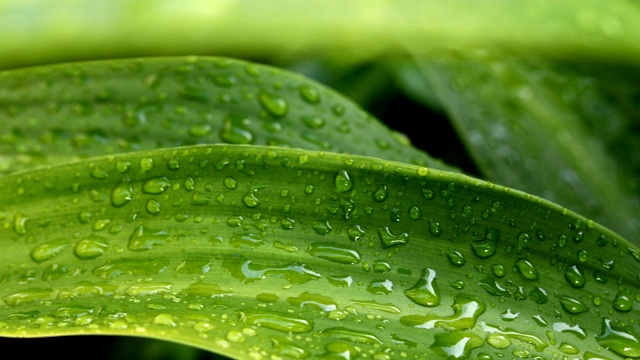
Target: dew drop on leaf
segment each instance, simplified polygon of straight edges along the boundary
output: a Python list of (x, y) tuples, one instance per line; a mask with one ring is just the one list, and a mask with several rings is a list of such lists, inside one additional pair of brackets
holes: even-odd
[(353, 181), (352, 181), (350, 176), (347, 172), (346, 170), (342, 170), (336, 174), (334, 181), (335, 186), (338, 191), (342, 192), (346, 192), (352, 189), (353, 187)]
[(516, 261), (515, 265), (518, 270), (523, 277), (529, 280), (538, 280), (538, 274), (537, 270), (531, 261), (525, 258), (521, 258)]
[(111, 195), (111, 204), (115, 207), (121, 207), (133, 199), (133, 188), (128, 180), (123, 180), (116, 185), (112, 190)]
[(90, 235), (77, 243), (74, 249), (74, 254), (79, 258), (83, 260), (95, 258), (104, 254), (109, 246), (107, 240), (103, 237), (95, 235)]
[(267, 328), (283, 332), (284, 333), (305, 333), (311, 331), (314, 325), (313, 321), (299, 317), (295, 317), (289, 314), (285, 314), (272, 312), (254, 311), (252, 310), (245, 313), (244, 321), (249, 325), (253, 325)]
[(276, 118), (282, 118), (287, 114), (288, 110), (288, 104), (286, 100), (282, 97), (265, 91), (261, 91), (258, 96), (259, 103), (270, 115)]
[(560, 297), (560, 301), (562, 308), (566, 310), (569, 314), (578, 314), (586, 312), (590, 309), (580, 301), (568, 296), (564, 295)]
[(70, 242), (69, 239), (64, 238), (60, 238), (37, 246), (31, 251), (30, 256), (34, 261), (39, 263), (53, 258), (59, 254), (61, 250), (68, 246)]
[(640, 357), (640, 338), (635, 334), (621, 326), (612, 324), (611, 320), (603, 317), (602, 331), (600, 335), (596, 336), (596, 339), (599, 345), (611, 351), (620, 356), (633, 358)]
[(161, 194), (171, 186), (171, 183), (169, 179), (165, 177), (156, 177), (147, 180), (142, 187), (142, 191), (147, 194)]
[(425, 268), (421, 270), (420, 278), (417, 283), (411, 288), (403, 292), (409, 299), (415, 303), (423, 306), (432, 307), (438, 306), (440, 303), (440, 293), (437, 286), (436, 279), (436, 271), (429, 268)]
[(583, 273), (577, 265), (573, 265), (565, 268), (564, 275), (565, 280), (572, 286), (576, 288), (580, 288), (585, 287), (586, 279)]
[(460, 251), (449, 249), (446, 254), (447, 258), (451, 264), (457, 267), (458, 267), (462, 266), (466, 264), (466, 260), (463, 254)]
[(387, 248), (398, 245), (403, 245), (409, 242), (409, 235), (406, 233), (402, 233), (397, 235), (393, 234), (387, 225), (379, 228), (378, 233), (382, 243), (382, 248)]

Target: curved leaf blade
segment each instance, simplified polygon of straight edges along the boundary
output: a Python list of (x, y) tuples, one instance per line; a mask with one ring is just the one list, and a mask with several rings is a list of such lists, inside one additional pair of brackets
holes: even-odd
[(271, 67), (225, 58), (203, 57), (115, 60), (57, 65), (7, 71), (0, 73), (0, 155), (0, 174), (99, 155), (176, 146), (217, 143), (272, 145), (366, 155), (454, 171), (455, 169), (410, 146), (407, 139), (392, 132), (349, 100), (320, 84), (292, 73)]
[(639, 250), (607, 229), (545, 200), (457, 174), (359, 156), (258, 146), (214, 145), (123, 154), (5, 176), (0, 181), (1, 279), (0, 332), (6, 336), (44, 336), (70, 334), (124, 334), (169, 339), (241, 358), (279, 356), (298, 358), (342, 355), (393, 358), (403, 355), (419, 358), (483, 356), (496, 352), (551, 356), (640, 356), (636, 318)]

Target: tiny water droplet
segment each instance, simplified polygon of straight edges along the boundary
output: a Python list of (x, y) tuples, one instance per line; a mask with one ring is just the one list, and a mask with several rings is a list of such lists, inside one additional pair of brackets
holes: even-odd
[(26, 224), (29, 219), (28, 217), (21, 213), (14, 214), (13, 228), (16, 233), (20, 235), (25, 235), (27, 232), (26, 228)]
[(440, 223), (433, 219), (430, 219), (429, 222), (429, 231), (433, 236), (438, 237), (441, 235), (441, 230)]
[(421, 212), (420, 208), (414, 205), (409, 208), (409, 217), (413, 220), (417, 220), (421, 218)]

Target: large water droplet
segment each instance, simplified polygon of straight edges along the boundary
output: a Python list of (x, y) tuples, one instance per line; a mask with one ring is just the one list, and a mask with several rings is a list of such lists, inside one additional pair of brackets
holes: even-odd
[(229, 114), (225, 119), (223, 125), (220, 130), (220, 138), (225, 142), (233, 144), (253, 144), (255, 140), (255, 135), (243, 125), (249, 122), (249, 119), (235, 114)]
[(285, 314), (272, 312), (256, 311), (246, 311), (244, 319), (247, 324), (268, 328), (287, 333), (305, 333), (311, 331), (313, 328), (313, 321), (298, 317), (295, 317), (289, 314)]
[(450, 263), (455, 266), (458, 267), (462, 266), (466, 264), (466, 260), (463, 254), (460, 252), (456, 250), (448, 250), (446, 254), (447, 257)]
[(145, 226), (137, 226), (134, 230), (130, 236), (128, 244), (128, 248), (133, 251), (144, 251), (153, 249), (155, 247), (160, 246), (165, 244), (169, 237), (167, 230), (153, 229), (149, 227)]
[(403, 325), (419, 328), (432, 329), (436, 327), (440, 327), (447, 330), (462, 330), (469, 329), (475, 326), (477, 319), (486, 311), (486, 306), (479, 298), (464, 294), (459, 294), (454, 298), (454, 302), (451, 306), (455, 313), (450, 316), (441, 316), (430, 314), (425, 316), (421, 315), (413, 315), (402, 317), (400, 320)]
[(3, 298), (5, 303), (10, 306), (17, 306), (22, 304), (26, 304), (33, 303), (37, 301), (45, 299), (49, 297), (54, 293), (53, 289), (41, 288), (28, 288), (20, 291), (9, 295)]
[(156, 177), (147, 180), (144, 184), (142, 190), (144, 193), (151, 194), (161, 194), (172, 185), (169, 179), (165, 177)]
[(493, 228), (485, 228), (485, 237), (481, 240), (476, 240), (471, 242), (471, 246), (472, 250), (476, 256), (483, 259), (493, 256), (496, 252), (497, 248), (497, 244), (500, 238), (500, 230)]
[(371, 333), (363, 331), (355, 330), (343, 327), (334, 327), (323, 330), (322, 333), (331, 337), (331, 338), (348, 341), (356, 343), (364, 344), (377, 345), (382, 345), (382, 343), (378, 337)]
[(570, 314), (579, 314), (588, 311), (588, 307), (578, 300), (567, 296), (561, 296), (560, 299), (561, 306)]
[(313, 308), (328, 312), (336, 310), (338, 305), (335, 301), (329, 297), (318, 294), (315, 294), (307, 292), (304, 292), (297, 297), (290, 297), (286, 300), (294, 306), (299, 307), (306, 307)]
[(63, 248), (69, 246), (70, 240), (65, 238), (61, 238), (39, 245), (32, 250), (30, 255), (32, 259), (36, 262), (42, 262), (50, 259), (58, 255)]
[(84, 260), (89, 259), (95, 258), (104, 254), (109, 247), (107, 240), (103, 237), (95, 235), (89, 235), (76, 244), (74, 250), (74, 254), (79, 258)]
[(320, 258), (339, 263), (348, 264), (356, 264), (361, 261), (360, 254), (356, 250), (334, 242), (318, 242), (311, 245), (307, 251), (310, 254)]
[(586, 280), (585, 276), (577, 265), (572, 265), (565, 268), (564, 275), (565, 280), (571, 285), (576, 288), (580, 288), (584, 287)]
[(429, 347), (444, 359), (465, 359), (469, 357), (472, 350), (481, 346), (484, 345), (484, 341), (476, 334), (468, 332), (453, 332), (449, 333), (439, 333), (434, 336), (435, 342)]
[(630, 311), (633, 305), (633, 299), (627, 295), (623, 293), (618, 293), (615, 298), (613, 304), (613, 308), (618, 311), (622, 312), (626, 312)]
[(635, 334), (624, 327), (612, 324), (610, 319), (603, 319), (602, 333), (595, 337), (599, 345), (611, 351), (620, 356), (633, 358), (640, 357), (640, 338)]
[(288, 110), (288, 103), (283, 97), (263, 91), (261, 91), (258, 96), (259, 103), (270, 115), (276, 118), (282, 118), (287, 114)]
[(521, 258), (516, 261), (515, 265), (518, 270), (522, 275), (525, 278), (529, 280), (538, 280), (538, 273), (535, 267), (531, 261), (525, 258)]
[(335, 186), (337, 190), (342, 192), (346, 192), (352, 189), (354, 184), (346, 170), (342, 170), (336, 174), (334, 181)]
[(430, 268), (426, 268), (421, 270), (420, 278), (414, 286), (404, 292), (409, 299), (417, 304), (429, 307), (434, 307), (440, 305), (440, 293), (439, 293), (436, 281), (436, 271)]
[(402, 233), (398, 235), (393, 234), (387, 225), (379, 228), (378, 233), (382, 243), (382, 248), (388, 248), (397, 245), (403, 245), (409, 242), (409, 235), (406, 233)]
[(111, 202), (114, 207), (120, 207), (124, 205), (130, 201), (133, 197), (133, 189), (131, 185), (128, 180), (124, 180), (119, 183), (112, 189), (111, 196)]

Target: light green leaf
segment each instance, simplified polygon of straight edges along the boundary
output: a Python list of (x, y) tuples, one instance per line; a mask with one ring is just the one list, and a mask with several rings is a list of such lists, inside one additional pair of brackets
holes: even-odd
[(0, 174), (47, 164), (53, 164), (92, 156), (165, 147), (223, 142), (228, 143), (273, 145), (365, 155), (449, 170), (456, 170), (410, 146), (406, 137), (392, 132), (344, 97), (311, 80), (270, 67), (230, 59), (189, 57), (178, 58), (139, 59), (70, 64), (7, 71), (0, 74), (0, 119), (4, 125), (0, 128)]
[(295, 358), (344, 355), (382, 358), (413, 357), (419, 358), (480, 356), (495, 352), (553, 356), (640, 355), (637, 324), (628, 320), (637, 317), (638, 249), (591, 221), (538, 198), (460, 175), (365, 157), (260, 146), (216, 145), (159, 150), (111, 156), (5, 176), (0, 181), (2, 255), (0, 330), (6, 336), (45, 336), (67, 334), (124, 334), (169, 339), (241, 358), (277, 355)]
[(638, 158), (634, 150), (638, 145), (637, 120), (638, 107), (633, 102), (635, 93), (633, 77), (625, 79), (608, 66), (577, 67), (571, 64), (555, 64), (537, 60), (485, 54), (473, 56), (444, 56), (420, 62), (418, 66), (423, 72), (423, 80), (431, 85), (467, 145), (478, 166), (490, 180), (558, 202), (614, 229), (630, 239), (639, 239), (640, 225), (636, 215), (640, 209)]
[(373, 58), (392, 52), (404, 53), (408, 48), (428, 54), (437, 49), (512, 49), (525, 54), (536, 53), (551, 57), (576, 58), (606, 62), (639, 64), (640, 60), (640, 6), (633, 0), (528, 0), (526, 5), (511, 1), (452, 0), (443, 5), (441, 1), (425, 0), (342, 1), (338, 0), (272, 0), (268, 2), (260, 0), (224, 1), (185, 0), (178, 4), (171, 0), (98, 0), (90, 2), (75, 0), (54, 1), (44, 0), (30, 1), (6, 0), (0, 3), (0, 24), (3, 31), (0, 37), (0, 68), (7, 68), (62, 61), (120, 57), (162, 55), (221, 54), (264, 57), (280, 57), (314, 53), (331, 53), (363, 58)]

